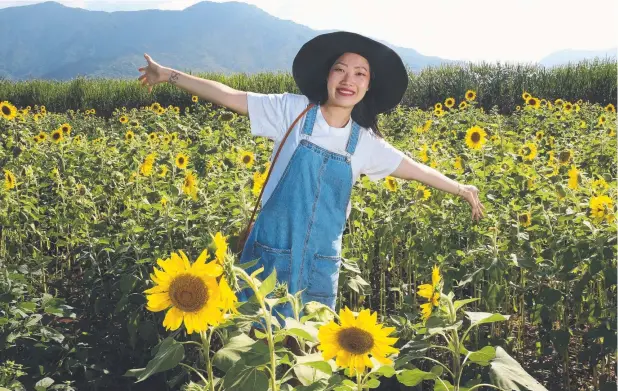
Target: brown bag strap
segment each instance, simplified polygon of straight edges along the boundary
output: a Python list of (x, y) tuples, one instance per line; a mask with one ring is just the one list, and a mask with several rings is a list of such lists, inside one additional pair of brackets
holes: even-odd
[(248, 232), (253, 221), (259, 204), (263, 194), (265, 188), (275, 163), (284, 143), (289, 135), (291, 131), (299, 120), (304, 115), (316, 104), (310, 103), (304, 110), (303, 112), (299, 114), (297, 118), (293, 121), (286, 133), (279, 146), (272, 163), (269, 169), (269, 171), (256, 203), (250, 220), (244, 232), (243, 238), (247, 239)]

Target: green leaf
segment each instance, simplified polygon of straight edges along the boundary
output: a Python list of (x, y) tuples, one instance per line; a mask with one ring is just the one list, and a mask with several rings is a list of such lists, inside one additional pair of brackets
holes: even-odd
[(172, 338), (168, 336), (160, 345), (157, 350), (154, 358), (149, 361), (143, 372), (141, 372), (136, 382), (140, 382), (146, 379), (156, 373), (165, 371), (174, 368), (181, 362), (184, 357), (184, 345), (183, 345)]
[[(305, 356), (297, 356), (296, 359), (298, 365), (293, 368), (294, 372), (299, 381), (304, 385), (307, 386), (322, 379), (329, 379), (332, 373), (336, 368), (329, 362), (324, 361), (320, 352), (316, 352)], [(332, 368), (330, 372), (321, 364), (316, 363), (321, 362)]]
[(312, 326), (308, 323), (302, 324), (304, 323), (299, 322), (292, 318), (285, 318), (285, 331), (290, 334), (307, 340), (312, 342), (316, 342), (317, 340), (318, 331), (316, 327)]
[(382, 365), (384, 366), (378, 367), (380, 368), (374, 372), (388, 378), (393, 377), (391, 376), (395, 375), (396, 371), (392, 366), (386, 365)]
[(510, 315), (505, 315), (488, 313), (484, 312), (474, 312), (464, 311), (471, 321), (471, 327), (476, 326), (481, 324), (490, 323), (501, 321), (505, 321), (509, 319)]
[(222, 380), (223, 381), (223, 385), (222, 389), (228, 390), (247, 391), (267, 391), (269, 388), (269, 382), (266, 374), (253, 365), (249, 366), (245, 364), (244, 360), (240, 360), (226, 373)]
[(406, 369), (397, 374), (397, 380), (401, 383), (407, 386), (414, 386), (425, 380), (431, 380), (436, 379), (436, 374), (430, 372), (426, 372), (416, 368), (413, 369)]
[(491, 360), (495, 358), (496, 351), (494, 347), (490, 346), (486, 346), (478, 351), (469, 352), (464, 348), (462, 346), (462, 354), (466, 354), (470, 353), (468, 360), (483, 366), (487, 366)]
[(245, 334), (241, 334), (231, 338), (227, 344), (216, 352), (213, 357), (213, 365), (226, 372), (236, 363), (241, 360), (243, 354), (249, 351), (252, 345), (256, 342), (247, 335)]
[(43, 391), (50, 387), (54, 382), (54, 380), (48, 377), (45, 377), (35, 383), (35, 390), (38, 391)]
[(471, 299), (457, 300), (453, 303), (454, 305), (455, 311), (467, 304), (480, 300), (480, 298), (469, 298)]
[(496, 350), (495, 358), (490, 363), (491, 367), (489, 373), (492, 384), (504, 389), (509, 390), (522, 391), (526, 390), (531, 391), (547, 391), (547, 389), (525, 371), (517, 361), (510, 357), (505, 350), (498, 346)]
[(367, 387), (371, 389), (376, 388), (380, 386), (380, 381), (374, 378), (371, 378), (365, 383)]
[(276, 285), (276, 270), (274, 267), (273, 270), (271, 274), (262, 282), (258, 290), (258, 292), (263, 296), (261, 297), (265, 297), (273, 291)]

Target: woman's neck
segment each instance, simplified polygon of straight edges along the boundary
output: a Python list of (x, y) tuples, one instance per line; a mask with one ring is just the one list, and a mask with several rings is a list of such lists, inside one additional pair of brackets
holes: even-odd
[(329, 105), (328, 102), (320, 106), (320, 108), (322, 115), (329, 126), (337, 128), (342, 128), (346, 126), (350, 120), (352, 108), (348, 108), (340, 106)]

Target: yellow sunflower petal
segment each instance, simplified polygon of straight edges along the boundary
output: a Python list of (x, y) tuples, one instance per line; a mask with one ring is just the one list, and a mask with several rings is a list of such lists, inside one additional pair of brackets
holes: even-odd
[(183, 319), (183, 312), (176, 307), (172, 307), (166, 314), (165, 318), (163, 322), (163, 326), (166, 327), (166, 330), (177, 330), (182, 323)]
[(432, 296), (434, 292), (434, 287), (430, 284), (423, 284), (419, 286), (417, 294), (422, 297), (425, 298), (430, 299)]
[(344, 309), (340, 310), (340, 322), (342, 327), (348, 327), (353, 326), (356, 324), (356, 320), (351, 310), (346, 306)]

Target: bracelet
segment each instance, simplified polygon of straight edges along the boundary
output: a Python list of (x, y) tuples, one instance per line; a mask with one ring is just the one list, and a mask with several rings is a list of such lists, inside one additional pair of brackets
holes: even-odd
[(461, 186), (458, 182), (458, 189), (457, 196), (460, 196), (462, 187)]

